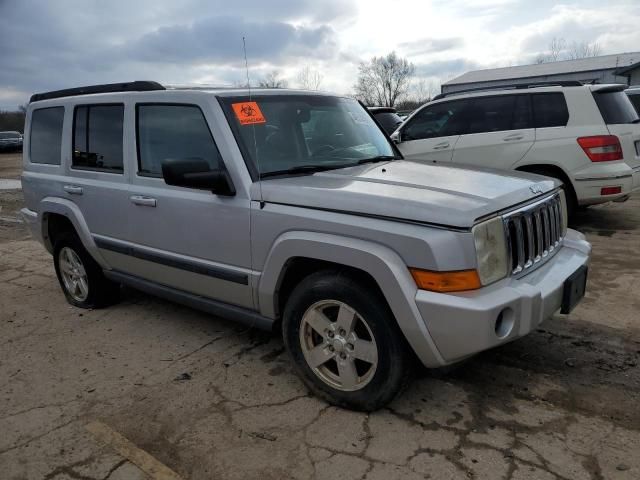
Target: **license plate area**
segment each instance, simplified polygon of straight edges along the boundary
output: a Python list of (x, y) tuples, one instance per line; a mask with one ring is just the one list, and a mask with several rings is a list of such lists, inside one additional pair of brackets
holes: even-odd
[(573, 309), (585, 295), (588, 270), (587, 266), (582, 266), (569, 277), (565, 281), (563, 287), (563, 295), (561, 307), (561, 314), (569, 314)]

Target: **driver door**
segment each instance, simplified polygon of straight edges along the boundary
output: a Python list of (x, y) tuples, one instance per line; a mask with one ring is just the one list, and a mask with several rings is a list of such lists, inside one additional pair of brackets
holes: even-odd
[(423, 108), (405, 123), (399, 130), (399, 141), (398, 148), (406, 159), (427, 162), (448, 162), (452, 160), (454, 148), (465, 128), (466, 122), (464, 111), (468, 102), (462, 99), (429, 105)]

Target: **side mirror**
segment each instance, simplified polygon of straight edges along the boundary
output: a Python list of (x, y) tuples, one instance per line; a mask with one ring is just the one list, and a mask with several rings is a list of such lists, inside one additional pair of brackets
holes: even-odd
[(224, 169), (211, 169), (209, 165), (204, 159), (198, 158), (186, 158), (184, 159), (169, 159), (162, 162), (162, 172), (165, 183), (169, 185), (198, 189), (208, 190), (215, 194), (227, 196), (231, 196), (235, 195), (235, 190), (228, 174)]
[(390, 137), (392, 141), (396, 144), (400, 144), (402, 140), (401, 130), (397, 130), (393, 132)]

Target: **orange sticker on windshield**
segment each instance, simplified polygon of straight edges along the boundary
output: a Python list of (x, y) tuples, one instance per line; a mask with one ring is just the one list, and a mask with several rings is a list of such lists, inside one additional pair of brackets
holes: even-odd
[(259, 124), (266, 123), (266, 121), (257, 103), (255, 102), (243, 102), (241, 103), (236, 103), (232, 104), (233, 109), (237, 118), (241, 125)]

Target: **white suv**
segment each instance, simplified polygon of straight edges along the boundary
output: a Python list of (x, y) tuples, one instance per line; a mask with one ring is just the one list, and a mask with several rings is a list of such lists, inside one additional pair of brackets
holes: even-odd
[(475, 166), (527, 171), (557, 178), (564, 183), (570, 212), (577, 206), (626, 200), (632, 191), (640, 188), (640, 119), (624, 92), (624, 85), (583, 85), (578, 82), (562, 82), (561, 84), (506, 87), (500, 90), (467, 91), (441, 95), (412, 114), (391, 136), (406, 159), (427, 162), (450, 162)]

